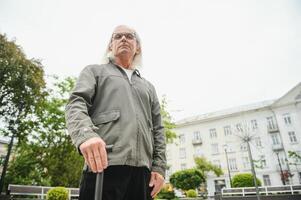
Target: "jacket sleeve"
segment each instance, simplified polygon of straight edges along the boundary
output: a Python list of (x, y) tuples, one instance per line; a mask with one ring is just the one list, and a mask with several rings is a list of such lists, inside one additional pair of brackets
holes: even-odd
[(152, 171), (160, 173), (163, 177), (165, 177), (166, 167), (166, 144), (165, 139), (164, 128), (162, 122), (160, 111), (160, 106), (155, 89), (153, 88), (153, 92), (152, 111), (152, 121), (153, 127), (154, 147), (153, 158), (152, 167)]
[(82, 70), (73, 90), (71, 93), (69, 100), (66, 106), (65, 113), (66, 123), (67, 129), (71, 137), (73, 143), (79, 151), (79, 146), (84, 142), (89, 139), (93, 137), (99, 137), (95, 130), (97, 130), (97, 127), (95, 127), (89, 115), (89, 110), (92, 106), (92, 100), (95, 93), (96, 81), (93, 73), (88, 66)]

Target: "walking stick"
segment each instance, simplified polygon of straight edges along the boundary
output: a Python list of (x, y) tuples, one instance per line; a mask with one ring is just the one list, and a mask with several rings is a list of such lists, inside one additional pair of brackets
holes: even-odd
[[(98, 200), (102, 200), (103, 183), (104, 173), (104, 171), (103, 171), (99, 173), (98, 172), (96, 177), (95, 192), (95, 198), (93, 199)], [(106, 151), (108, 152), (112, 152), (113, 145), (107, 145), (106, 147)]]

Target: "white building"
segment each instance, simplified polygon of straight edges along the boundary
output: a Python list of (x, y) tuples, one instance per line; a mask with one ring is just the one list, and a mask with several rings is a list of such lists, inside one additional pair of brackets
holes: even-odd
[[(282, 185), (280, 165), (284, 174), (290, 173), (294, 175), (286, 181), (286, 184), (301, 184), (301, 161), (289, 158), (288, 152), (293, 151), (301, 154), (301, 83), (300, 83), (282, 97), (278, 99), (216, 112), (197, 116), (185, 119), (178, 122), (175, 131), (178, 137), (174, 144), (167, 144), (167, 161), (169, 168), (167, 176), (179, 170), (195, 167), (194, 160), (194, 156), (205, 156), (208, 160), (222, 168), (224, 175), (217, 177), (210, 173), (207, 182), (207, 189), (210, 196), (224, 187), (230, 187), (228, 168), (229, 166), (231, 177), (238, 173), (251, 173), (251, 167), (246, 144), (239, 138), (244, 135), (237, 130), (249, 128), (249, 132), (253, 139), (250, 143), (251, 150), (253, 158), (257, 166), (255, 169), (257, 176), (261, 181), (263, 185)], [(226, 150), (227, 154), (228, 159), (226, 159)]]

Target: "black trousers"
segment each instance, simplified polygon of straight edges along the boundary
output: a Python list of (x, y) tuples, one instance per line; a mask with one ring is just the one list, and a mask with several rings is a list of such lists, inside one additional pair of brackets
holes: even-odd
[[(148, 168), (144, 167), (137, 167), (122, 165), (124, 166), (110, 166), (106, 169), (104, 171), (103, 192), (103, 196), (102, 200), (153, 200), (150, 194), (152, 189), (149, 185), (150, 178), (151, 174)], [(92, 172), (86, 172), (84, 171), (82, 175), (80, 186), (79, 200), (94, 200), (96, 178), (96, 174)]]

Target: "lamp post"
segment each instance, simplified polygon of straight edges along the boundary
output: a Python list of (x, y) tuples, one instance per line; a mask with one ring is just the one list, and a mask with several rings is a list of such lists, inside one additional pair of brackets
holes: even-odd
[(230, 184), (231, 189), (232, 187), (232, 183), (230, 169), (228, 160), (228, 156), (227, 151), (228, 146), (226, 143), (224, 146), (224, 150), (225, 152), (227, 165), (229, 178)]
[(279, 157), (279, 152), (276, 152), (278, 162), (281, 174), (281, 180), (284, 186), (285, 185), (286, 185), (284, 178), (284, 175), (281, 164)]

